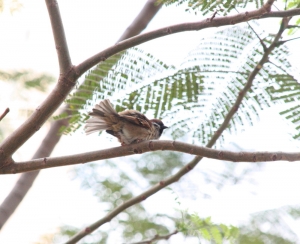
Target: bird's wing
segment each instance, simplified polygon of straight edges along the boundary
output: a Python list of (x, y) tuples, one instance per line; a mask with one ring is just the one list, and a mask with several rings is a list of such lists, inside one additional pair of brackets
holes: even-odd
[(122, 120), (124, 120), (136, 125), (143, 127), (146, 129), (150, 129), (152, 125), (151, 121), (144, 115), (141, 113), (135, 110), (128, 110), (120, 112), (119, 113), (119, 114)]

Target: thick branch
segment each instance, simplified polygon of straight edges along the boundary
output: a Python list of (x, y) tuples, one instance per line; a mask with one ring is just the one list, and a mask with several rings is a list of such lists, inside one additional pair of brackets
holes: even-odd
[(156, 0), (148, 0), (141, 11), (139, 13), (131, 24), (125, 31), (119, 39), (118, 42), (122, 41), (129, 38), (137, 35), (143, 30), (144, 30), (152, 19), (160, 9), (162, 5), (162, 4), (155, 5)]
[(54, 0), (46, 0), (52, 27), (56, 47), (58, 51), (58, 57), (60, 68), (60, 77), (55, 87), (44, 101), (22, 125), (18, 128), (0, 144), (0, 166), (2, 167), (13, 162), (11, 155), (34, 134), (54, 112), (61, 104), (69, 93), (73, 88), (78, 77), (72, 67), (70, 59), (62, 23), (57, 2)]
[(69, 155), (70, 156), (50, 157), (40, 158), (18, 163), (14, 163), (4, 168), (0, 169), (0, 174), (7, 174), (24, 172), (62, 166), (80, 164), (95, 161), (120, 157), (154, 151), (166, 151), (164, 150), (181, 152), (208, 158), (236, 162), (256, 162), (283, 161), (296, 161), (300, 160), (300, 152), (290, 152), (292, 153), (284, 152), (233, 152), (208, 148), (177, 141), (161, 140), (156, 140), (154, 141), (147, 141), (137, 144), (130, 145), (111, 148), (85, 153)]
[(57, 1), (55, 0), (45, 0), (47, 7), (51, 23), (52, 29), (53, 34), (59, 62), (60, 74), (64, 74), (70, 69), (72, 65), (67, 43), (66, 39), (63, 25)]

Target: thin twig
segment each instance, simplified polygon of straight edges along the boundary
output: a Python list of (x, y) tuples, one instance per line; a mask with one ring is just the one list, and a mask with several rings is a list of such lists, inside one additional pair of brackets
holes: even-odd
[(288, 25), (287, 29), (296, 28), (300, 28), (300, 26), (298, 25)]
[(268, 51), (267, 50), (267, 47), (263, 41), (260, 37), (252, 27), (248, 21), (247, 23), (248, 25), (252, 31), (256, 36), (259, 40), (263, 48), (264, 52)]
[(277, 45), (279, 46), (284, 44), (290, 41), (291, 41), (295, 40), (300, 39), (300, 37), (294, 37), (296, 38), (292, 38), (287, 40), (279, 41)]
[(218, 11), (215, 11), (210, 19), (210, 22), (213, 21), (214, 17), (215, 18)]
[(151, 239), (139, 242), (131, 243), (132, 244), (150, 244), (159, 240), (167, 240), (172, 236), (178, 233), (178, 232), (176, 229), (175, 231), (169, 234), (160, 236), (161, 235), (156, 235), (152, 238)]
[[(273, 65), (280, 70), (286, 74), (290, 75), (289, 74), (286, 70), (285, 70), (279, 65), (278, 65), (273, 62), (269, 60), (268, 59), (268, 63), (272, 64)], [(295, 79), (293, 76), (291, 77), (294, 79)]]
[(0, 117), (0, 121), (9, 113), (10, 109), (8, 108), (7, 107)]
[[(263, 41), (257, 33), (252, 27), (248, 21), (247, 24), (250, 28), (252, 31), (256, 36), (259, 40), (263, 48), (264, 52), (265, 52), (267, 48)], [(235, 10), (239, 13), (238, 9), (235, 8)]]
[[(274, 4), (273, 3), (273, 7), (274, 7), (278, 10), (280, 9)], [(286, 7), (283, 9), (286, 10)], [(286, 2), (287, 2), (287, 1), (286, 0)]]

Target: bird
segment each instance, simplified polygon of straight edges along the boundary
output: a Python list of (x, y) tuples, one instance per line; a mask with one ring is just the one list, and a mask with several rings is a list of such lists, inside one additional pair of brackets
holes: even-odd
[(159, 139), (164, 130), (169, 127), (164, 125), (162, 121), (158, 119), (153, 119), (149, 120), (145, 115), (138, 111), (134, 110), (126, 110), (118, 113), (113, 107), (109, 99), (105, 99), (94, 106), (93, 111), (88, 113), (91, 117), (86, 121), (85, 130), (86, 134), (88, 135), (95, 132), (106, 130), (107, 133), (117, 138), (122, 146), (137, 143), (148, 140), (155, 140)]

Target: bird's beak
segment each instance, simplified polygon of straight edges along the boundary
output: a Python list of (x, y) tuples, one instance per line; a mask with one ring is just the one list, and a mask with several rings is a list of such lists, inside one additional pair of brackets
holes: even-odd
[(169, 128), (170, 127), (164, 126), (163, 125), (163, 129)]

